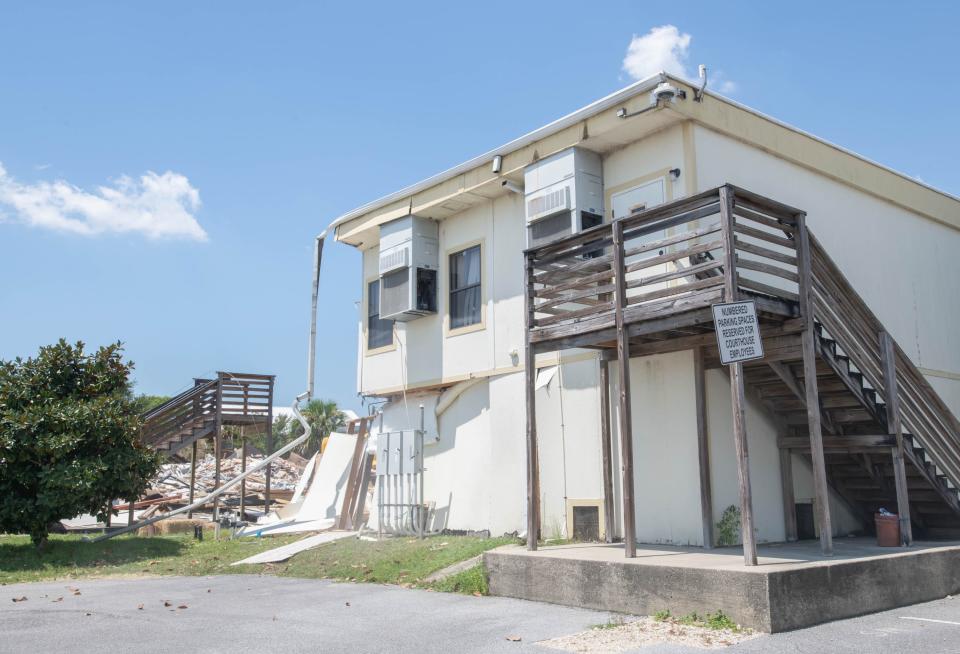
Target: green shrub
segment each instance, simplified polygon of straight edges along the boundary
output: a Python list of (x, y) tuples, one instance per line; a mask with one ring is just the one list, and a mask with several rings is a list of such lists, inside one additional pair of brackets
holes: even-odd
[(718, 610), (715, 614), (708, 613), (706, 616), (706, 625), (712, 629), (721, 630), (739, 631), (740, 627), (727, 616), (722, 610)]
[(35, 358), (0, 361), (0, 532), (27, 533), (38, 548), (45, 544), (50, 524), (87, 512), (105, 521), (112, 499), (136, 497), (142, 493), (158, 466), (158, 456), (139, 442), (140, 421), (137, 404), (131, 396), (129, 376), (134, 364), (122, 360), (122, 346), (119, 342), (87, 355), (81, 342), (72, 345), (62, 339), (55, 345), (42, 347)]
[(730, 505), (724, 512), (721, 517), (720, 521), (716, 523), (717, 533), (717, 544), (720, 546), (735, 545), (740, 543), (741, 513), (739, 508), (734, 505)]

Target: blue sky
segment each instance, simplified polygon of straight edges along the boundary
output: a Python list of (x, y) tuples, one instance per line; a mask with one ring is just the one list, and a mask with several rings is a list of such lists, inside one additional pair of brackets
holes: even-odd
[[(704, 62), (735, 99), (954, 194), (960, 194), (960, 139), (955, 118), (960, 94), (955, 80), (959, 10), (946, 3), (749, 3), (625, 2), (349, 3), (7, 3), (0, 12), (0, 307), (0, 359), (28, 355), (60, 336), (97, 345), (121, 339), (137, 365), (138, 391), (168, 394), (219, 368), (278, 375), (278, 403), (286, 404), (305, 387), (312, 239), (334, 216), (430, 175), (563, 115), (632, 81), (623, 64), (632, 38), (671, 24), (677, 31), (655, 32), (639, 53), (693, 70)], [(361, 295), (358, 252), (338, 244), (327, 249), (321, 288), (317, 394), (358, 409), (355, 393), (356, 301)]]

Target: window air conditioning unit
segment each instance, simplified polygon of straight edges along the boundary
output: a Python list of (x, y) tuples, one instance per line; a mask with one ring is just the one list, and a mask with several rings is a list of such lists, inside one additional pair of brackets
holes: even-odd
[(404, 322), (437, 312), (437, 277), (439, 265), (438, 240), (438, 223), (430, 219), (411, 215), (380, 225), (379, 275), (380, 279), (380, 318)]
[[(537, 247), (603, 223), (603, 197), (602, 164), (600, 156), (593, 152), (574, 147), (538, 161), (524, 169), (525, 211), (527, 230), (527, 247)], [(599, 250), (584, 256), (599, 256), (603, 250)]]

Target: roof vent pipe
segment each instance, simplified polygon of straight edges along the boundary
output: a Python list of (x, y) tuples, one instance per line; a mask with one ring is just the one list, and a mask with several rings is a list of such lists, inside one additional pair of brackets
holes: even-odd
[(315, 238), (315, 242), (312, 293), (310, 334), (308, 348), (308, 364), (307, 381), (308, 385), (306, 395), (308, 401), (313, 399), (315, 380), (316, 337), (318, 294), (323, 245), (327, 230), (325, 230)]
[(699, 75), (700, 85), (695, 91), (693, 100), (697, 102), (702, 102), (703, 97), (707, 84), (707, 67), (701, 63), (699, 66)]

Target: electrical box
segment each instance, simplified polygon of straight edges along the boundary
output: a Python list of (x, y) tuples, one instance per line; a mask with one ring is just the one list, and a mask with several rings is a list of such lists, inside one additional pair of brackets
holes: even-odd
[(411, 215), (380, 225), (379, 275), (380, 279), (380, 318), (399, 321), (408, 321), (437, 312), (439, 253), (438, 224), (434, 220)]
[[(526, 167), (524, 171), (525, 211), (527, 230), (527, 247), (536, 247), (593, 227), (604, 222), (602, 163), (600, 155), (590, 151), (574, 147), (548, 157)], [(598, 256), (602, 251), (588, 255)]]

